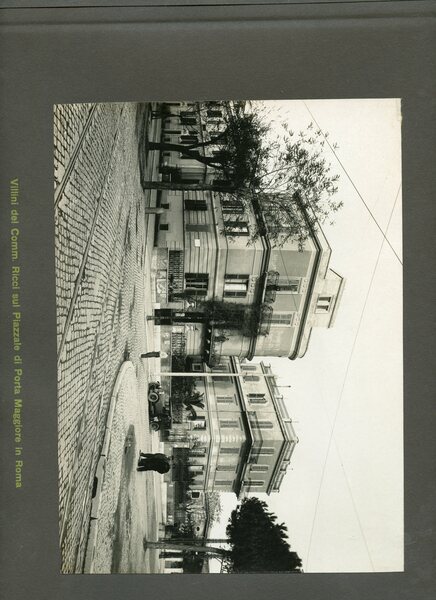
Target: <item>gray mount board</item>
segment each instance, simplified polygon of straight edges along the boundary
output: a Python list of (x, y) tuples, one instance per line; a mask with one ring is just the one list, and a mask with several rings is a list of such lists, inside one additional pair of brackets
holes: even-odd
[[(294, 598), (400, 599), (429, 600), (436, 592), (433, 553), (436, 437), (433, 382), (435, 322), (434, 313), (435, 276), (432, 263), (435, 217), (434, 202), (436, 150), (434, 143), (435, 119), (435, 19), (433, 2), (358, 2), (347, 4), (187, 7), (125, 7), (52, 10), (3, 9), (0, 14), (1, 74), (1, 256), (1, 409), (1, 499), (0, 596), (8, 600), (127, 598), (216, 598), (221, 597)], [(56, 342), (53, 199), (52, 106), (61, 102), (157, 100), (173, 98), (349, 98), (402, 97), (403, 124), (405, 432), (405, 573), (362, 574), (193, 576), (182, 575), (68, 576), (59, 574), (57, 469)], [(9, 180), (20, 177), (22, 203), (20, 219), (23, 385), (26, 466), (23, 489), (15, 490), (11, 416), (12, 376), (11, 348)]]
[(65, 0), (16, 0), (12, 2), (11, 0), (0, 0), (0, 7), (14, 9), (21, 8), (64, 8), (87, 7), (97, 7), (101, 8), (110, 7), (141, 7), (176, 6), (180, 7), (193, 6), (202, 6), (261, 5), (324, 4), (332, 3), (336, 4), (341, 3), (383, 2), (385, 3), (416, 2), (421, 0), (274, 0), (270, 2), (263, 0), (76, 0), (72, 3)]

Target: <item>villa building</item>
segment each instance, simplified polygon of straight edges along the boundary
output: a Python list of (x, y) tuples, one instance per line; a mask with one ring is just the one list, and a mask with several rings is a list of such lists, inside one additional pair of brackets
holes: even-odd
[[(199, 362), (192, 365), (192, 369), (203, 374), (196, 381), (196, 390), (203, 394), (204, 408), (195, 408), (194, 418), (186, 409), (180, 417), (175, 418), (166, 439), (167, 451), (171, 451), (176, 458), (180, 456), (188, 471), (189, 479), (190, 498), (198, 501), (198, 511), (205, 505), (203, 495), (209, 491), (232, 492), (238, 497), (254, 492), (273, 493), (278, 492), (298, 440), (270, 367), (263, 364), (241, 364), (237, 358), (224, 358), (221, 365), (212, 369)], [(203, 373), (211, 373), (207, 378)]]
[[(159, 192), (159, 204), (164, 210), (157, 224), (155, 243), (157, 260), (156, 296), (160, 307), (155, 310), (156, 322), (172, 333), (174, 351), (196, 357), (211, 366), (219, 364), (222, 357), (252, 358), (256, 356), (288, 356), (291, 360), (305, 355), (313, 327), (331, 327), (335, 320), (344, 284), (343, 278), (329, 267), (331, 249), (320, 227), (313, 229), (302, 250), (296, 241), (290, 240), (279, 246), (272, 243), (260, 210), (248, 209), (225, 192), (225, 181), (223, 191), (170, 189)], [(206, 136), (212, 128), (215, 136), (223, 128), (219, 108), (212, 108), (206, 124), (201, 124), (202, 115), (196, 115), (192, 104), (172, 103), (162, 125), (162, 140), (169, 145), (192, 142), (194, 126)], [(169, 150), (161, 154), (162, 178), (169, 180), (176, 171), (178, 181), (195, 185), (201, 183), (219, 184), (215, 170), (194, 159)], [(208, 146), (203, 152), (213, 154), (219, 146)], [(261, 234), (253, 240), (251, 234), (255, 230)]]

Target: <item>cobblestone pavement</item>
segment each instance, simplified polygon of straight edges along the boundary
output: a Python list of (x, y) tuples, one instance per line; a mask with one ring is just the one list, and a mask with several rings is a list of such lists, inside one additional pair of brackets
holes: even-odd
[(143, 274), (152, 241), (146, 234), (154, 229), (143, 209), (151, 200), (145, 197), (140, 184), (138, 157), (138, 143), (142, 123), (147, 111), (147, 105), (125, 104), (55, 106), (54, 118), (55, 146), (55, 204), (58, 370), (59, 510), (61, 538), (62, 572), (81, 572), (85, 553), (94, 475), (103, 440), (109, 404), (116, 375), (127, 353), (138, 368), (138, 356), (147, 346), (144, 313), (144, 299), (150, 296), (150, 274)]
[(158, 434), (149, 432), (147, 403), (143, 401), (146, 394), (148, 379), (147, 364), (142, 364), (136, 370), (132, 367), (126, 371), (115, 399), (115, 410), (111, 428), (110, 443), (96, 524), (97, 532), (90, 571), (94, 573), (158, 573), (163, 569), (157, 551), (144, 550), (143, 539), (157, 541), (159, 536), (159, 522), (161, 518), (160, 498), (161, 494), (162, 476), (154, 472), (138, 473), (136, 467), (139, 450), (149, 452), (162, 450), (158, 440)]

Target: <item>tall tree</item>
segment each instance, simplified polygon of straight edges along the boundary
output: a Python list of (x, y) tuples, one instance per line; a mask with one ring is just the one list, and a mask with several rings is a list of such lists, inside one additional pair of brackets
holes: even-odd
[(332, 217), (342, 206), (342, 202), (336, 200), (338, 175), (332, 172), (330, 163), (326, 160), (325, 151), (328, 134), (310, 124), (296, 135), (285, 123), (279, 127), (271, 125), (262, 103), (230, 102), (212, 103), (218, 106), (223, 124), (220, 131), (214, 130), (208, 120), (208, 113), (217, 113), (217, 107), (210, 109), (211, 103), (203, 102), (191, 105), (192, 118), (185, 114), (184, 119), (191, 123), (189, 133), (181, 144), (163, 143), (149, 143), (148, 150), (170, 150), (179, 152), (181, 156), (193, 159), (213, 170), (217, 177), (213, 183), (186, 183), (180, 178), (170, 182), (143, 182), (144, 187), (164, 190), (209, 191), (218, 193), (223, 201), (229, 201), (236, 208), (231, 221), (246, 221), (249, 214), (256, 213), (256, 221), (251, 220), (249, 243), (266, 233), (274, 246), (281, 246), (289, 240), (296, 241), (301, 250), (310, 235), (317, 230), (318, 224), (333, 223)]
[[(266, 503), (255, 497), (251, 497), (243, 500), (237, 508), (232, 511), (228, 525), (226, 529), (227, 539), (211, 540), (196, 539), (178, 541), (173, 539), (159, 542), (144, 542), (144, 547), (166, 549), (178, 549), (186, 551), (205, 553), (211, 556), (219, 556), (225, 560), (226, 572), (235, 573), (301, 572), (302, 562), (297, 553), (290, 550), (290, 546), (287, 540), (287, 529), (284, 523), (278, 524), (276, 515), (270, 512)], [(231, 548), (212, 546), (213, 543), (225, 544)]]
[[(245, 102), (224, 102), (205, 102), (193, 103), (178, 115), (186, 133), (180, 136), (180, 143), (166, 142), (148, 142), (146, 146), (148, 151), (171, 151), (179, 153), (182, 157), (194, 160), (212, 169), (217, 177), (217, 183), (187, 183), (177, 177), (170, 182), (143, 181), (143, 188), (148, 189), (235, 191), (243, 188), (253, 179), (259, 160), (266, 157), (268, 150), (264, 147), (263, 138), (269, 127), (263, 124), (259, 114), (254, 111), (247, 111)], [(178, 174), (178, 169), (169, 169), (174, 173)], [(218, 114), (221, 125), (216, 124)], [(175, 116), (170, 114), (165, 116)]]
[(328, 134), (314, 128), (311, 122), (307, 129), (296, 134), (284, 123), (282, 127), (283, 135), (270, 142), (270, 153), (267, 161), (261, 161), (258, 166), (258, 170), (251, 185), (234, 193), (235, 200), (240, 202), (246, 210), (254, 209), (259, 218), (251, 233), (251, 242), (267, 231), (270, 241), (279, 246), (290, 240), (296, 241), (300, 249), (304, 249), (304, 243), (313, 232), (317, 230), (318, 224), (333, 223), (333, 215), (342, 208), (343, 202), (336, 199), (339, 175), (332, 172), (330, 164), (324, 155), (324, 149)]
[(278, 525), (276, 515), (270, 512), (266, 503), (255, 497), (251, 497), (243, 500), (241, 504), (232, 512), (226, 531), (231, 546), (231, 550), (228, 556), (228, 569), (234, 573), (264, 572), (300, 572), (302, 563), (298, 555), (290, 550), (290, 546), (287, 540), (287, 528), (283, 523)]

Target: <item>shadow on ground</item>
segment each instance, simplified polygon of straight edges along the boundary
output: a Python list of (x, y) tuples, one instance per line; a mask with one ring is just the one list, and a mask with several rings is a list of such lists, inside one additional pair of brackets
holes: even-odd
[(134, 567), (130, 564), (132, 536), (132, 500), (130, 491), (136, 466), (136, 442), (134, 425), (131, 425), (126, 436), (124, 447), (121, 482), (117, 508), (115, 513), (113, 554), (111, 571), (114, 573), (127, 572)]

